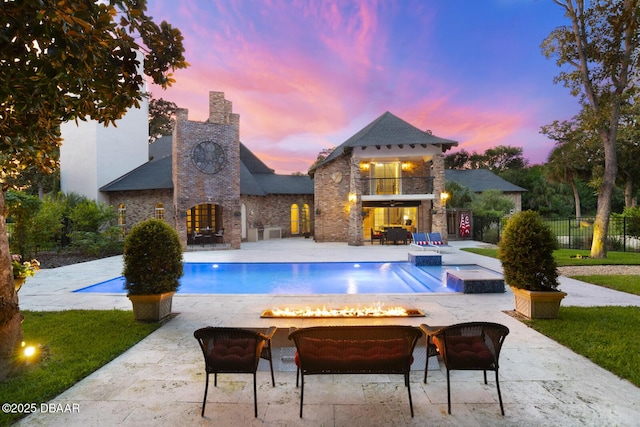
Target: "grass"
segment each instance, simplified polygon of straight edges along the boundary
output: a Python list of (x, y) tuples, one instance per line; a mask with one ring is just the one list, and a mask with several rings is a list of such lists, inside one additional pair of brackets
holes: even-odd
[(640, 324), (640, 307), (589, 307), (561, 306), (558, 319), (533, 320), (525, 320), (532, 328), (574, 351), (586, 357), (598, 365), (620, 377), (626, 379), (635, 385), (640, 387), (640, 329), (633, 326)]
[(571, 277), (578, 280), (623, 292), (638, 295), (640, 295), (640, 276), (636, 275), (577, 275)]
[[(617, 252), (611, 251), (607, 252), (607, 258), (588, 258), (589, 254), (589, 250), (562, 249), (554, 251), (554, 257), (559, 267), (566, 266), (579, 266), (602, 265), (640, 265), (640, 253), (622, 252)], [(494, 258), (498, 258), (498, 250), (491, 248), (463, 248), (462, 250), (477, 254)]]
[[(558, 319), (523, 320), (532, 328), (579, 354), (584, 356), (600, 366), (640, 387), (640, 372), (637, 368), (640, 364), (640, 328), (633, 326), (640, 324), (640, 307), (618, 307), (614, 306), (592, 307), (561, 306)], [(589, 251), (583, 250), (561, 249), (553, 252), (559, 266), (602, 265), (640, 265), (640, 257), (639, 253), (608, 252), (605, 259), (588, 259)], [(590, 275), (588, 276), (573, 276), (575, 279), (633, 294), (640, 295), (640, 277), (635, 275)], [(482, 255), (497, 258), (497, 249), (479, 248), (466, 248), (462, 250)]]
[[(620, 252), (607, 252), (607, 258), (601, 259), (596, 259), (588, 258), (589, 252), (584, 250), (561, 249), (554, 251), (554, 257), (559, 267), (566, 266), (571, 266), (616, 265), (640, 265), (640, 254), (636, 253)], [(636, 275), (579, 275), (570, 277), (585, 282), (636, 295), (640, 295), (640, 276)], [(485, 256), (497, 258), (497, 249), (485, 248), (464, 248), (463, 250)]]
[[(131, 311), (113, 310), (96, 311), (80, 310), (70, 310), (58, 312), (43, 312), (23, 311), (25, 319), (22, 325), (24, 340), (27, 344), (40, 344), (40, 361), (36, 363), (26, 364), (24, 369), (0, 383), (0, 403), (36, 403), (39, 409), (39, 404), (50, 400), (118, 356), (158, 328), (160, 324), (142, 323), (136, 322)], [(7, 425), (21, 417), (21, 414), (4, 414), (0, 419), (0, 425)]]

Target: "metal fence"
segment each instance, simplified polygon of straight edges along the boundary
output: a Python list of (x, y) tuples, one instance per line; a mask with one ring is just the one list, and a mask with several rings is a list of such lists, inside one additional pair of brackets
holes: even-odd
[[(584, 217), (584, 218), (548, 219), (547, 223), (558, 240), (560, 248), (567, 249), (582, 249), (587, 250), (591, 249), (593, 234), (594, 217)], [(607, 245), (607, 250), (611, 251), (634, 252), (640, 252), (640, 239), (629, 234), (630, 229), (638, 229), (638, 224), (632, 223), (636, 219), (621, 217), (611, 218), (609, 222)], [(494, 244), (498, 243), (507, 219), (496, 217), (483, 217), (473, 216), (473, 240)]]

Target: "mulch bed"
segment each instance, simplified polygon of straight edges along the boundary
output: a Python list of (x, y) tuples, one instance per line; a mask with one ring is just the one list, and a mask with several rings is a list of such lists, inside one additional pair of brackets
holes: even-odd
[(36, 258), (40, 263), (40, 269), (50, 269), (99, 259), (113, 255), (101, 256), (94, 256), (78, 252), (57, 252), (39, 252)]

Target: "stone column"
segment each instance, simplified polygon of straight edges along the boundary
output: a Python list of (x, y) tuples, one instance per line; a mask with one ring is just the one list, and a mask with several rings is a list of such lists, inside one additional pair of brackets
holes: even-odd
[[(364, 245), (364, 240), (362, 222), (362, 203), (361, 199), (362, 193), (362, 189), (360, 177), (360, 172), (359, 159), (352, 157), (350, 159), (349, 203), (348, 246), (360, 246)], [(354, 198), (356, 200), (350, 200)]]
[(446, 204), (442, 202), (441, 195), (445, 190), (445, 179), (444, 158), (442, 154), (439, 154), (434, 156), (432, 160), (433, 164), (434, 184), (434, 193), (435, 199), (433, 203), (436, 212), (432, 216), (432, 232), (440, 232), (445, 243), (447, 242), (448, 238), (446, 219)]

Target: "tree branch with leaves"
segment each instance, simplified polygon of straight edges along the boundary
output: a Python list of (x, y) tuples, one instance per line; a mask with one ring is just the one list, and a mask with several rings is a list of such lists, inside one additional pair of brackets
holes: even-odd
[[(179, 30), (164, 22), (157, 25), (147, 13), (146, 0), (42, 0), (38, 1), (3, 1), (0, 16), (0, 163), (0, 270), (0, 304), (17, 308), (18, 298), (13, 288), (9, 250), (5, 226), (5, 192), (11, 185), (11, 178), (28, 168), (50, 173), (57, 169), (57, 150), (61, 142), (60, 125), (65, 121), (90, 119), (112, 126), (132, 107), (138, 107), (143, 96), (145, 74), (164, 89), (174, 82), (171, 72), (188, 66), (184, 56), (183, 38)], [(21, 337), (19, 312), (0, 325), (0, 379), (6, 374), (8, 363)]]

